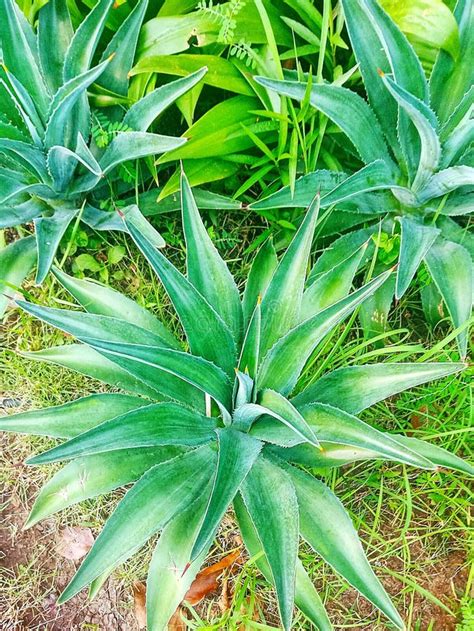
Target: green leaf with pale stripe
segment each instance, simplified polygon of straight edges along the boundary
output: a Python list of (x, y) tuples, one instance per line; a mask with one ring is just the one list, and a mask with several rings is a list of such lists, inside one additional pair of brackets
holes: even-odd
[(407, 447), (416, 453), (428, 459), (435, 464), (440, 467), (446, 468), (461, 472), (474, 477), (474, 467), (461, 458), (443, 448), (437, 446), (426, 441), (411, 437), (400, 435), (392, 435), (392, 438), (402, 445)]
[(265, 241), (256, 254), (248, 275), (242, 302), (244, 314), (244, 322), (248, 323), (253, 313), (258, 301), (263, 298), (278, 265), (278, 258), (272, 241), (270, 238)]
[(366, 252), (368, 243), (366, 241), (362, 246), (357, 248), (355, 251), (332, 268), (312, 280), (313, 281), (305, 291), (303, 297), (300, 320), (303, 321), (315, 315), (320, 311), (328, 307), (347, 296), (349, 293), (356, 273)]
[(250, 320), (243, 340), (241, 354), (239, 360), (239, 369), (244, 372), (248, 373), (255, 380), (259, 363), (260, 357), (261, 325), (261, 301), (258, 299), (254, 312)]
[(242, 310), (239, 292), (232, 275), (210, 238), (199, 214), (188, 180), (183, 172), (181, 176), (181, 197), (182, 219), (186, 244), (187, 278), (196, 289), (216, 311), (232, 332), (235, 340), (240, 340), (242, 333)]
[(38, 261), (36, 273), (36, 283), (41, 284), (47, 275), (53, 262), (59, 244), (69, 225), (77, 214), (79, 209), (77, 208), (59, 207), (54, 210), (53, 216), (41, 216), (34, 219), (38, 252)]
[(210, 498), (205, 513), (202, 525), (193, 547), (191, 559), (195, 560), (206, 550), (212, 541), (225, 513), (228, 509), (238, 491), (261, 451), (263, 444), (251, 436), (228, 427), (216, 430), (218, 446), (217, 465)]
[(116, 94), (127, 96), (128, 91), (129, 79), (128, 74), (133, 64), (139, 34), (148, 4), (148, 0), (139, 0), (113, 36), (106, 48), (102, 56), (101, 60), (107, 59), (112, 55), (114, 55), (112, 62), (102, 75), (97, 83), (108, 90)]
[(57, 268), (53, 268), (54, 275), (60, 282), (89, 313), (112, 317), (117, 317), (139, 327), (149, 331), (163, 340), (166, 345), (179, 350), (181, 345), (171, 332), (151, 313), (126, 296), (108, 286), (93, 280), (75, 278), (66, 274)]
[[(455, 165), (442, 170), (434, 174), (426, 184), (423, 190), (418, 195), (420, 202), (426, 202), (430, 200), (447, 194), (463, 186), (474, 186), (474, 168), (466, 165)], [(470, 209), (472, 212), (472, 203)]]
[(274, 273), (263, 298), (261, 306), (262, 322), (260, 348), (261, 357), (289, 330), (297, 323), (300, 312), (306, 273), (316, 222), (319, 211), (319, 195), (312, 202), (300, 227)]
[(154, 332), (145, 329), (121, 318), (119, 313), (114, 317), (105, 315), (45, 307), (22, 301), (16, 303), (28, 313), (80, 339), (89, 338), (106, 341), (119, 342), (130, 342), (137, 344), (165, 347), (170, 346), (164, 338)]
[(154, 120), (169, 106), (199, 83), (206, 73), (206, 67), (201, 67), (200, 69), (185, 77), (176, 80), (161, 86), (145, 96), (131, 106), (124, 116), (123, 123), (133, 130), (140, 131), (146, 131)]
[(256, 462), (242, 485), (241, 492), (244, 503), (256, 530), (270, 567), (277, 594), (280, 614), (285, 631), (290, 631), (292, 623), (295, 592), (299, 531), (298, 505), (294, 487), (288, 475), (280, 468), (261, 456)]
[(384, 76), (382, 78), (384, 84), (399, 106), (407, 115), (410, 119), (418, 132), (420, 141), (420, 149), (418, 166), (411, 187), (415, 194), (422, 190), (439, 165), (441, 154), (441, 146), (437, 131), (437, 120), (435, 115), (425, 103), (421, 101), (397, 84), (390, 77)]
[(353, 586), (379, 609), (400, 629), (404, 629), (404, 624), (379, 580), (374, 573), (363, 550), (357, 533), (342, 504), (326, 485), (303, 471), (288, 467), (286, 470), (291, 479), (298, 499), (301, 535), (315, 551)]
[(153, 400), (158, 400), (162, 398), (156, 390), (150, 387), (93, 349), (83, 344), (69, 344), (54, 347), (34, 352), (21, 352), (22, 356), (32, 360), (56, 364), (75, 371), (104, 383), (131, 393), (146, 396)]
[(64, 84), (56, 93), (50, 104), (49, 116), (44, 139), (46, 148), (50, 148), (56, 145), (63, 146), (73, 149), (76, 147), (77, 135), (79, 130), (76, 118), (73, 114), (73, 110), (90, 85), (96, 81), (108, 66), (110, 59), (107, 59), (99, 65), (76, 76)]
[(63, 85), (63, 68), (66, 52), (73, 35), (73, 30), (67, 3), (62, 0), (50, 0), (39, 10), (38, 31), (38, 48), (40, 64), (43, 71), (45, 80), (52, 95)]
[(473, 282), (473, 264), (467, 249), (455, 243), (438, 238), (425, 256), (425, 261), (431, 276), (447, 307), (455, 328), (465, 325), (466, 327), (457, 337), (458, 346), (462, 359), (467, 354), (468, 335), (467, 324), (471, 316), (472, 308), (472, 294), (471, 289)]
[(401, 239), (399, 261), (399, 265), (397, 271), (396, 290), (395, 295), (398, 300), (403, 296), (413, 278), (423, 259), (440, 232), (440, 230), (432, 226), (423, 224), (408, 216), (404, 216), (399, 219), (401, 227)]
[(258, 374), (257, 381), (259, 388), (270, 388), (287, 395), (293, 388), (307, 360), (316, 346), (324, 337), (359, 305), (376, 291), (389, 277), (392, 271), (388, 271), (368, 283), (348, 296), (303, 322), (299, 324), (283, 337), (278, 340), (264, 358)]
[(227, 421), (231, 404), (232, 386), (225, 373), (216, 365), (200, 357), (191, 354), (162, 347), (143, 344), (129, 344), (122, 342), (111, 342), (88, 338), (83, 338), (85, 342), (114, 362), (163, 395), (173, 398), (195, 408), (200, 406), (203, 395), (207, 394), (215, 400)]
[(114, 0), (99, 0), (97, 3), (81, 23), (73, 36), (65, 56), (63, 70), (63, 79), (67, 81), (85, 72), (90, 68), (93, 56), (98, 45), (100, 37), (103, 31), (109, 12)]
[(186, 143), (186, 138), (180, 138), (138, 131), (118, 132), (107, 148), (104, 154), (100, 160), (100, 164), (104, 172), (107, 173), (122, 162), (129, 160), (133, 160), (155, 154), (159, 154), (167, 152), (181, 146)]
[(323, 376), (305, 389), (290, 401), (298, 408), (315, 402), (329, 404), (351, 414), (357, 414), (376, 403), (403, 391), (417, 386), (432, 380), (439, 379), (459, 372), (465, 369), (467, 365), (460, 363), (441, 362), (437, 363), (379, 363), (360, 366), (352, 366), (340, 368)]
[(33, 30), (15, 0), (0, 0), (0, 13), (2, 17), (0, 21), (0, 40), (2, 44), (2, 56), (5, 64), (28, 91), (34, 102), (43, 121), (45, 121), (49, 98), (48, 92), (41, 73), (40, 68), (36, 37)]
[[(310, 94), (310, 104), (327, 116), (344, 132), (355, 147), (363, 161), (368, 164), (378, 159), (382, 159), (386, 162), (388, 169), (396, 172), (396, 168), (388, 152), (378, 120), (366, 102), (358, 95), (349, 89), (333, 85), (316, 84), (312, 88)], [(306, 84), (289, 81), (279, 81), (255, 76), (256, 81), (266, 88), (274, 90), (278, 93), (300, 101), (304, 101), (306, 94)]]
[(147, 470), (161, 462), (171, 459), (181, 454), (182, 449), (168, 446), (150, 448), (117, 450), (75, 459), (57, 472), (42, 488), (29, 515), (25, 528), (29, 528), (45, 518), (61, 510), (90, 498), (96, 497), (133, 482), (142, 476)]
[[(295, 604), (320, 631), (334, 631), (332, 626), (319, 596), (303, 566), (300, 560), (296, 559), (296, 566), (295, 593)], [(263, 553), (262, 545), (259, 539), (258, 534), (245, 506), (239, 494), (234, 501), (234, 507), (240, 531), (249, 555), (255, 560), (255, 563), (268, 582), (274, 583), (271, 569)]]
[(181, 603), (197, 574), (207, 553), (207, 547), (195, 561), (190, 562), (192, 549), (202, 523), (208, 501), (210, 490), (209, 484), (195, 501), (174, 517), (165, 527), (161, 533), (151, 560), (148, 576), (146, 597), (147, 617), (147, 628), (151, 631), (162, 631), (167, 628), (168, 622)]
[(87, 396), (65, 404), (32, 411), (24, 412), (0, 418), (0, 429), (4, 431), (13, 431), (26, 434), (43, 435), (59, 438), (71, 438), (89, 430), (106, 421), (123, 415), (140, 407), (149, 405), (149, 401), (138, 397), (115, 393), (104, 393)]
[(435, 63), (430, 80), (430, 85), (432, 105), (442, 122), (446, 122), (454, 110), (460, 103), (465, 95), (472, 86), (473, 82), (473, 73), (472, 60), (474, 56), (474, 39), (472, 35), (474, 27), (474, 14), (472, 10), (472, 0), (458, 0), (455, 5), (454, 14), (459, 27), (460, 47), (459, 53), (455, 59), (446, 51), (441, 50)]
[(179, 456), (149, 469), (127, 493), (108, 520), (76, 574), (58, 599), (58, 603), (63, 603), (71, 598), (100, 575), (112, 565), (124, 562), (137, 547), (144, 544), (147, 540), (190, 504), (198, 495), (209, 479), (215, 466), (215, 455), (210, 447), (206, 446)]
[(270, 413), (275, 418), (291, 429), (303, 439), (319, 448), (319, 443), (316, 434), (303, 417), (290, 401), (277, 392), (269, 389), (264, 389), (259, 398), (259, 404)]
[[(369, 102), (399, 163), (404, 162), (398, 132), (400, 119), (397, 105), (386, 91), (377, 73), (380, 69), (385, 73), (393, 72), (397, 82), (408, 90), (413, 91), (419, 99), (427, 100), (427, 91), (422, 68), (411, 46), (403, 34), (382, 9), (374, 1), (343, 0), (343, 7), (350, 39), (363, 79)], [(402, 114), (402, 131), (406, 132), (405, 120)], [(406, 148), (406, 140), (401, 144)]]
[(233, 374), (237, 359), (234, 339), (229, 329), (212, 307), (194, 287), (161, 253), (157, 251), (136, 227), (129, 224), (125, 217), (125, 222), (132, 237), (162, 282), (177, 312), (186, 334), (192, 352), (214, 362), (225, 370), (229, 375)]
[(35, 465), (87, 456), (117, 450), (167, 446), (177, 446), (194, 447), (211, 442), (216, 426), (215, 420), (208, 418), (175, 403), (165, 402), (138, 408), (106, 421), (72, 438), (66, 442), (29, 459), (28, 464)]
[(36, 258), (36, 242), (34, 237), (30, 236), (17, 240), (0, 250), (0, 319), (1, 319), (10, 301), (16, 293), (16, 288), (20, 286), (35, 264)]
[[(302, 415), (319, 440), (323, 441), (366, 449), (376, 452), (383, 456), (395, 461), (427, 469), (433, 469), (434, 465), (430, 461), (407, 448), (400, 445), (387, 434), (376, 429), (354, 416), (334, 407), (324, 404), (311, 404), (300, 409)], [(283, 425), (270, 418), (263, 418), (252, 425), (251, 434), (260, 440), (272, 443), (282, 447), (291, 447), (300, 443), (304, 440)]]

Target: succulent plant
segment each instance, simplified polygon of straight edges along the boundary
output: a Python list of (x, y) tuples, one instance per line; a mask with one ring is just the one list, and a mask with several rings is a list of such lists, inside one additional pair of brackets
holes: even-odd
[[(124, 229), (122, 222), (114, 219), (115, 215), (97, 208), (93, 193), (109, 189), (117, 174), (117, 167), (125, 161), (162, 153), (182, 145), (187, 140), (147, 132), (153, 122), (166, 108), (200, 81), (206, 68), (153, 90), (127, 109), (116, 107), (117, 132), (105, 148), (99, 148), (91, 136), (91, 110), (87, 90), (97, 84), (102, 99), (114, 103), (127, 103), (128, 73), (133, 63), (138, 36), (149, 0), (140, 0), (106, 46), (97, 65), (93, 65), (96, 51), (114, 0), (99, 0), (74, 33), (66, 1), (51, 0), (40, 9), (36, 33), (13, 0), (0, 0), (0, 40), (2, 64), (0, 71), (0, 229), (34, 222), (36, 238), (25, 238), (0, 251), (0, 283), (6, 287), (18, 285), (37, 260), (36, 282), (41, 283), (50, 269), (61, 239), (70, 223), (81, 220), (97, 230)], [(138, 210), (133, 206), (134, 220), (146, 225)], [(0, 303), (0, 315), (9, 299), (4, 296)], [(149, 225), (149, 237), (155, 234)]]
[(404, 624), (368, 562), (351, 519), (329, 487), (301, 467), (332, 467), (364, 459), (384, 459), (427, 469), (443, 466), (472, 474), (474, 469), (455, 455), (424, 441), (379, 431), (356, 416), (370, 406), (405, 389), (463, 370), (462, 363), (392, 363), (341, 367), (304, 386), (300, 374), (322, 340), (392, 276), (391, 269), (353, 291), (337, 265), (305, 291), (305, 281), (319, 205), (316, 197), (283, 257), (279, 261), (269, 240), (256, 255), (242, 296), (228, 268), (207, 233), (184, 175), (181, 184), (183, 226), (187, 248), (187, 274), (183, 275), (126, 215), (122, 217), (128, 231), (158, 276), (175, 309), (184, 335), (181, 340), (153, 315), (113, 289), (54, 270), (56, 277), (86, 311), (49, 308), (19, 300), (18, 305), (28, 313), (82, 341), (24, 355), (71, 368), (123, 390), (119, 392), (94, 394), (60, 406), (21, 413), (0, 419), (0, 429), (56, 437), (66, 441), (28, 460), (31, 466), (59, 461), (67, 462), (40, 491), (26, 526), (73, 504), (128, 484), (133, 484), (111, 515), (83, 563), (59, 600), (63, 603), (88, 585), (93, 596), (110, 573), (160, 531), (151, 563), (147, 592), (148, 629), (164, 629), (205, 559), (224, 514), (232, 505), (247, 549), (276, 590), (283, 628), (291, 629), (294, 602), (321, 631), (332, 628), (321, 601), (298, 556), (300, 537), (400, 629)]
[(423, 261), (433, 282), (422, 293), (425, 311), (430, 318), (433, 300), (439, 312), (443, 312), (443, 300), (456, 329), (460, 328), (457, 338), (462, 357), (466, 354), (468, 338), (467, 326), (472, 307), (474, 240), (462, 219), (474, 209), (473, 118), (473, 73), (474, 37), (472, 0), (458, 0), (454, 13), (459, 28), (460, 48), (457, 58), (443, 50), (439, 51), (430, 79), (426, 78), (421, 64), (408, 40), (375, 0), (342, 0), (349, 35), (365, 86), (368, 102), (352, 90), (335, 85), (302, 83), (291, 79), (280, 81), (259, 77), (255, 79), (267, 88), (301, 101), (308, 98), (311, 104), (337, 125), (350, 141), (365, 166), (353, 174), (319, 170), (296, 181), (294, 193), (287, 187), (252, 205), (255, 210), (290, 206), (306, 207), (317, 189), (322, 191), (321, 205), (325, 208), (336, 205), (339, 210), (339, 222), (340, 232), (346, 232), (356, 224), (367, 223), (373, 227), (354, 230), (333, 244), (332, 256), (344, 257), (348, 249), (358, 247), (372, 233), (382, 230), (389, 238), (399, 235), (399, 264), (397, 274), (389, 290), (386, 286), (363, 309), (371, 309), (363, 321), (370, 330), (383, 330), (392, 300), (403, 296)]

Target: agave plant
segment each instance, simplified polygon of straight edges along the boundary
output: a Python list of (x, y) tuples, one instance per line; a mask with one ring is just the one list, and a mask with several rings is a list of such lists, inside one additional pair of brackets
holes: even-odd
[[(87, 91), (92, 84), (98, 84), (103, 98), (113, 103), (127, 103), (128, 72), (132, 66), (139, 32), (149, 0), (140, 0), (107, 45), (97, 65), (91, 65), (114, 0), (100, 0), (88, 14), (77, 30), (73, 32), (67, 1), (51, 0), (40, 9), (36, 34), (13, 0), (0, 0), (0, 47), (3, 63), (0, 72), (0, 229), (34, 221), (36, 239), (27, 238), (2, 251), (0, 257), (0, 283), (18, 285), (34, 264), (37, 249), (37, 283), (42, 282), (49, 270), (61, 239), (70, 223), (79, 219), (96, 229), (123, 229), (123, 223), (94, 205), (94, 191), (108, 189), (117, 175), (116, 167), (125, 161), (163, 152), (180, 147), (186, 140), (147, 132), (148, 128), (163, 110), (198, 83), (207, 70), (203, 68), (186, 77), (157, 88), (135, 103), (125, 113), (122, 107), (118, 113), (117, 132), (107, 147), (101, 150), (92, 142), (90, 106)], [(143, 224), (143, 219), (134, 207), (135, 220)], [(4, 308), (7, 299), (3, 299), (0, 308)]]
[[(321, 200), (322, 207), (337, 205), (339, 209), (352, 211), (345, 221), (343, 211), (340, 222), (342, 232), (359, 222), (382, 222), (382, 229), (386, 235), (400, 234), (399, 268), (391, 289), (385, 287), (370, 304), (369, 323), (383, 328), (393, 296), (402, 297), (423, 260), (434, 284), (422, 294), (426, 314), (434, 297), (441, 313), (443, 300), (456, 328), (464, 326), (457, 337), (461, 354), (466, 355), (468, 336), (466, 325), (471, 313), (474, 245), (472, 236), (463, 228), (462, 217), (474, 209), (474, 175), (472, 145), (474, 129), (473, 112), (473, 71), (474, 37), (472, 0), (458, 0), (454, 13), (459, 27), (460, 51), (456, 59), (441, 49), (428, 82), (416, 53), (403, 34), (375, 0), (342, 0), (347, 28), (367, 92), (368, 102), (351, 90), (333, 85), (315, 84), (310, 87), (310, 102), (337, 125), (351, 142), (365, 166), (351, 175), (337, 172), (317, 171), (297, 180), (294, 196), (288, 187), (254, 204), (253, 209), (308, 205), (318, 187), (324, 194)], [(300, 101), (306, 98), (308, 84), (290, 80), (278, 81), (257, 77), (259, 84)], [(341, 256), (367, 239), (367, 229), (352, 231), (333, 246)], [(364, 201), (356, 207), (343, 205), (355, 200)]]
[(302, 389), (298, 377), (319, 342), (391, 276), (389, 270), (351, 293), (340, 288), (337, 267), (332, 273), (332, 293), (326, 278), (319, 283), (320, 291), (303, 291), (318, 207), (316, 198), (281, 261), (268, 241), (254, 259), (242, 298), (230, 272), (208, 236), (185, 176), (181, 184), (183, 224), (187, 247), (187, 276), (183, 275), (127, 216), (123, 217), (126, 227), (158, 276), (176, 311), (187, 341), (180, 340), (154, 316), (120, 293), (91, 281), (75, 279), (56, 269), (55, 275), (87, 312), (48, 308), (22, 301), (23, 310), (83, 341), (25, 355), (78, 370), (128, 392), (96, 394), (56, 407), (1, 418), (0, 429), (68, 439), (29, 461), (29, 465), (67, 461), (39, 493), (26, 526), (72, 504), (134, 482), (110, 517), (83, 563), (59, 600), (63, 603), (88, 585), (93, 596), (110, 573), (155, 534), (161, 532), (151, 562), (147, 592), (148, 629), (164, 629), (202, 564), (225, 512), (232, 506), (249, 554), (257, 557), (258, 567), (275, 586), (283, 628), (291, 629), (294, 602), (321, 631), (332, 628), (318, 595), (297, 555), (300, 537), (401, 629), (404, 624), (368, 562), (353, 524), (337, 498), (326, 485), (297, 466), (332, 467), (362, 459), (386, 459), (427, 469), (444, 466), (473, 474), (474, 469), (452, 454), (420, 440), (387, 434), (372, 427), (355, 416), (362, 410), (404, 389), (463, 370), (463, 363), (374, 364), (337, 369)]

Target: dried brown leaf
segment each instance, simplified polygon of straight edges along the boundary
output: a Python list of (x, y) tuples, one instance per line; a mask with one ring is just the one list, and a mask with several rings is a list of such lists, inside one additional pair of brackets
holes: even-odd
[(133, 585), (134, 609), (135, 617), (136, 617), (139, 629), (142, 629), (146, 627), (147, 620), (146, 613), (146, 586), (142, 583), (137, 581)]
[(210, 566), (199, 572), (185, 596), (184, 600), (192, 605), (196, 604), (209, 594), (217, 590), (219, 584), (218, 581), (224, 570), (231, 566), (240, 556), (240, 551), (237, 550), (227, 555), (217, 563)]
[(56, 550), (59, 555), (67, 559), (74, 560), (78, 560), (87, 554), (94, 542), (94, 538), (90, 528), (74, 527), (65, 527), (59, 534), (59, 541), (56, 547)]
[(186, 631), (186, 625), (182, 617), (182, 610), (180, 606), (170, 620), (168, 624), (168, 631)]

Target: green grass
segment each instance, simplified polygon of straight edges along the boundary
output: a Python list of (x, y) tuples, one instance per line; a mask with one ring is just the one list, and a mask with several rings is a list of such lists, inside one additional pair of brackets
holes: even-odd
[[(435, 580), (451, 557), (466, 568), (472, 557), (473, 532), (469, 514), (472, 497), (468, 480), (458, 473), (421, 471), (393, 464), (364, 463), (317, 473), (331, 486), (349, 510), (373, 565), (412, 630), (442, 629), (429, 619), (437, 598), (459, 618), (459, 631), (469, 630), (473, 613), (470, 597), (473, 575), (461, 585), (447, 582), (441, 593)], [(471, 459), (474, 446), (470, 432), (472, 399), (468, 372), (416, 388), (368, 410), (362, 418), (375, 426), (395, 433), (409, 432)], [(446, 329), (430, 332), (421, 320), (417, 292), (413, 289), (397, 306), (390, 319), (393, 330), (385, 335), (386, 346), (378, 348), (364, 340), (355, 316), (316, 350), (302, 381), (308, 383), (321, 371), (329, 371), (345, 364), (381, 361), (419, 361), (431, 347), (430, 361), (444, 361), (458, 358), (454, 338), (440, 344)], [(2, 395), (21, 399), (24, 407), (37, 408), (64, 402), (104, 388), (101, 384), (61, 368), (24, 359), (14, 350), (34, 350), (68, 342), (67, 336), (18, 311), (12, 311), (4, 331), (4, 350), (0, 352)], [(230, 608), (223, 613), (219, 608), (219, 595), (185, 611), (191, 628), (213, 630), (268, 629), (279, 628), (274, 592), (257, 571), (254, 560), (245, 558), (237, 573), (229, 576)], [(304, 545), (301, 558), (324, 599), (337, 629), (388, 630), (391, 626)], [(112, 244), (124, 245), (128, 254), (109, 270), (110, 284), (130, 295), (176, 328), (177, 323), (164, 292), (143, 261), (122, 235), (110, 237)], [(52, 445), (50, 438), (9, 436), (7, 451), (2, 458), (1, 481), (11, 495), (19, 498), (23, 507), (30, 506), (38, 489), (57, 467), (18, 467), (28, 456)], [(26, 608), (35, 608), (47, 592), (51, 573), (41, 574), (41, 549), (31, 551), (30, 562), (16, 573), (6, 572), (3, 581), (12, 620)], [(221, 225), (210, 228), (238, 277), (243, 279), (251, 257), (236, 238), (246, 224), (245, 243), (249, 243), (261, 229), (259, 222), (245, 224), (249, 217), (227, 215)], [(120, 491), (71, 507), (50, 520), (52, 533), (67, 525), (90, 526), (96, 534), (124, 491)], [(152, 542), (114, 574), (122, 588), (129, 592), (134, 581), (144, 580), (152, 548)], [(72, 304), (69, 297), (50, 276), (42, 288), (27, 286), (31, 297), (43, 304), (59, 307)], [(219, 533), (209, 559), (216, 560), (240, 543), (233, 519), (229, 514)], [(164, 227), (175, 236), (168, 252), (175, 261), (183, 261), (183, 240), (172, 216)], [(295, 631), (312, 629), (300, 612), (294, 618)], [(14, 538), (16, 526), (11, 526), (10, 535)], [(70, 271), (71, 258), (64, 268)]]

